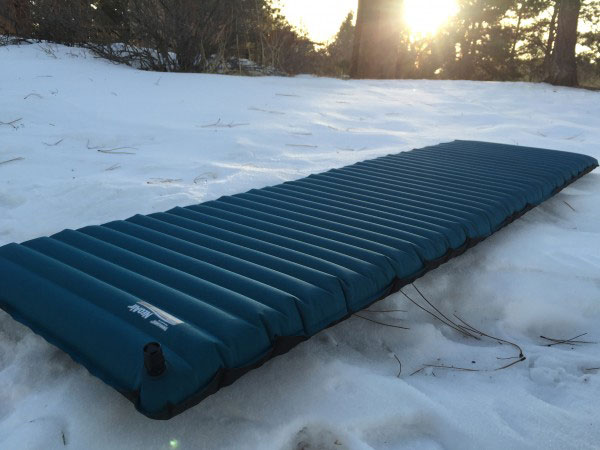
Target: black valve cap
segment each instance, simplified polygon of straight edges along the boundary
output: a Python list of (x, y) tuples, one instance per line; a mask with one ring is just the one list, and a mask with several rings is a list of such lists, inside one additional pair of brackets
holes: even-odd
[(143, 353), (144, 351), (144, 365), (148, 374), (153, 377), (160, 376), (166, 369), (166, 364), (163, 352), (161, 346), (158, 342), (150, 342), (144, 346)]

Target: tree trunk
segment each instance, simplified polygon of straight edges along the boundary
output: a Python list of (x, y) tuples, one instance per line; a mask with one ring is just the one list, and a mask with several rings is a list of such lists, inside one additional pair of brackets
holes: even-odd
[(549, 71), (546, 82), (556, 85), (567, 86), (577, 86), (578, 82), (577, 77), (576, 55), (577, 29), (581, 4), (580, 0), (560, 0), (560, 7), (558, 15), (558, 23), (556, 39), (549, 67)]
[(545, 48), (545, 54), (544, 59), (542, 76), (547, 76), (549, 72), (552, 53), (555, 41), (556, 27), (557, 18), (560, 5), (558, 2), (554, 4), (553, 13), (551, 20), (549, 28), (549, 32), (547, 42)]
[(402, 0), (359, 0), (353, 52), (350, 74), (352, 78), (377, 78), (384, 79), (395, 78), (397, 66), (399, 37)]
[(11, 35), (15, 35), (24, 38), (28, 38), (30, 34), (31, 30), (30, 24), (29, 1), (25, 0), (0, 0), (0, 33), (5, 33)]

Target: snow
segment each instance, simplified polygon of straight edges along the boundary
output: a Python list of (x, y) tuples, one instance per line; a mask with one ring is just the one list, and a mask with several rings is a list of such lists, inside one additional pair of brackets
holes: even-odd
[[(456, 314), (485, 333), (520, 344), (528, 360), (501, 371), (473, 372), (428, 368), (410, 376), (428, 363), (486, 370), (501, 366), (516, 350), (490, 339), (468, 339), (433, 319), (396, 293), (372, 309), (405, 309), (406, 313), (364, 313), (378, 321), (410, 327), (405, 331), (354, 318), (325, 331), (168, 422), (154, 422), (137, 413), (128, 401), (61, 352), (0, 311), (0, 448), (54, 449), (71, 448), (236, 448), (298, 449), (479, 448), (597, 448), (600, 437), (600, 369), (600, 344), (547, 346), (541, 336), (567, 338), (588, 332), (582, 339), (600, 342), (600, 173), (595, 171), (462, 256), (417, 280), (417, 286), (442, 312)], [(44, 44), (0, 47), (0, 121), (10, 125), (0, 124), (0, 245), (74, 228), (200, 202), (293, 179), (381, 155), (454, 139), (475, 139), (580, 152), (600, 158), (600, 93), (539, 84), (448, 81), (349, 81), (303, 76), (292, 78), (260, 78), (143, 72), (99, 60), (82, 50)]]

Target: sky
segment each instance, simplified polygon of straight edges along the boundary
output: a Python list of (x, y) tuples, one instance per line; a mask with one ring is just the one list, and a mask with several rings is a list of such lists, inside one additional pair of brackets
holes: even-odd
[(280, 5), (284, 14), (292, 24), (309, 32), (312, 39), (318, 42), (324, 42), (332, 38), (337, 32), (343, 20), (350, 11), (355, 11), (359, 0), (279, 0)]
[[(332, 39), (337, 32), (343, 20), (350, 11), (356, 11), (358, 0), (278, 0), (284, 14), (292, 24), (307, 31), (313, 40), (317, 42), (325, 42)], [(434, 32), (446, 19), (456, 12), (456, 0), (405, 0), (404, 3), (406, 23), (410, 24), (413, 34), (426, 34)]]

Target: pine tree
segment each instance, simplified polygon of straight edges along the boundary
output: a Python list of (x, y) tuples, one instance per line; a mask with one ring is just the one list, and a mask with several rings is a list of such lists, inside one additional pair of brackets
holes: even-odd
[(352, 56), (354, 39), (355, 36), (354, 15), (351, 11), (346, 17), (334, 39), (327, 47), (327, 56), (332, 67), (334, 68), (333, 73), (335, 75), (346, 75), (349, 73)]

